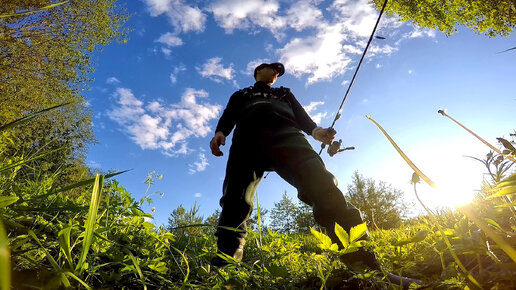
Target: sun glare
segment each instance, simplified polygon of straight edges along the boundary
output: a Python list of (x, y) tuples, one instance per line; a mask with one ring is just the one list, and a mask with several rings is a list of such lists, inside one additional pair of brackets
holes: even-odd
[[(444, 207), (453, 208), (464, 205), (472, 201), (476, 193), (481, 187), (483, 169), (481, 165), (472, 163), (474, 161), (461, 157), (452, 159), (448, 166), (438, 165), (434, 165), (435, 167), (431, 167), (433, 172), (429, 173), (429, 177), (437, 184), (437, 190), (428, 186), (418, 186), (418, 192), (421, 187), (420, 198), (424, 201), (428, 202), (428, 206), (432, 208), (436, 208)], [(437, 167), (440, 170), (435, 170)]]

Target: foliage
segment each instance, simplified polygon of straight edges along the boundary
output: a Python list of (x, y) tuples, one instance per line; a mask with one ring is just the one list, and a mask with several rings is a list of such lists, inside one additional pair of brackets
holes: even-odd
[(274, 207), (271, 212), (271, 229), (280, 233), (287, 234), (292, 232), (293, 234), (295, 227), (295, 213), (297, 208), (295, 204), (290, 197), (287, 196), (287, 192), (285, 190), (280, 201), (274, 203)]
[[(358, 225), (347, 232), (336, 224), (335, 231), (342, 247), (337, 246), (323, 233), (312, 229), (312, 235), (303, 234), (297, 216), (304, 221), (308, 209), (294, 203), (285, 194), (278, 206), (278, 218), (292, 213), (290, 228), (295, 233), (284, 234), (270, 230), (249, 230), (244, 259), (221, 268), (211, 266), (209, 261), (216, 254), (215, 241), (212, 230), (218, 214), (214, 214), (203, 221), (196, 204), (189, 210), (179, 207), (172, 213), (168, 231), (149, 222), (153, 215), (141, 211), (141, 204), (151, 201), (149, 187), (162, 176), (152, 172), (146, 178), (147, 189), (140, 200), (135, 200), (129, 192), (115, 180), (111, 180), (116, 174), (90, 176), (79, 182), (62, 183), (61, 172), (39, 167), (39, 160), (54, 152), (46, 150), (36, 153), (5, 155), (0, 156), (0, 269), (2, 289), (43, 288), (47, 289), (78, 288), (174, 289), (181, 288), (222, 289), (396, 289), (398, 285), (389, 285), (385, 280), (385, 274), (390, 272), (422, 279), (425, 287), (435, 289), (516, 289), (516, 219), (514, 198), (516, 194), (516, 173), (512, 170), (515, 142), (503, 139), (501, 155), (488, 154), (482, 161), (488, 169), (490, 177), (485, 180), (485, 186), (474, 202), (457, 210), (444, 210), (411, 219), (394, 228), (370, 230), (370, 240), (359, 240), (367, 231), (366, 223)], [(361, 247), (371, 247), (383, 267), (382, 271), (357, 271), (340, 262), (339, 255), (356, 251)], [(0, 138), (6, 138), (6, 132), (28, 119), (21, 118), (8, 126), (0, 126)], [(64, 159), (53, 159), (57, 166), (63, 165)], [(25, 179), (17, 178), (22, 170)], [(7, 278), (10, 271), (12, 276), (11, 283)], [(9, 143), (1, 139), (0, 145)], [(37, 111), (26, 117), (38, 115)], [(414, 179), (414, 191), (418, 183)]]
[(198, 227), (195, 227), (195, 225), (199, 225), (203, 222), (203, 217), (199, 215), (199, 211), (200, 207), (195, 203), (188, 211), (181, 205), (172, 211), (168, 220), (168, 225), (166, 228), (167, 230), (177, 236), (185, 237), (198, 235), (202, 229)]
[[(113, 40), (125, 41), (128, 29), (122, 28), (128, 16), (113, 0), (89, 1), (70, 0), (55, 6), (55, 1), (41, 0), (25, 1), (2, 1), (0, 5), (0, 15), (7, 16), (0, 18), (0, 125), (4, 125), (26, 114), (61, 104), (68, 105), (38, 117), (25, 124), (4, 132), (0, 142), (0, 160), (16, 156), (23, 158), (29, 155), (57, 150), (38, 160), (37, 165), (41, 170), (33, 172), (23, 168), (18, 171), (15, 177), (21, 180), (32, 180), (31, 174), (39, 175), (56, 173), (54, 181), (60, 185), (86, 178), (89, 173), (84, 161), (87, 144), (94, 141), (91, 124), (91, 114), (81, 93), (86, 90), (89, 79), (88, 74), (93, 71), (92, 60), (92, 53)], [(34, 13), (22, 13), (29, 11)]]
[(401, 224), (403, 218), (405, 218), (408, 212), (408, 204), (404, 200), (404, 193), (401, 191), (392, 187), (384, 182), (376, 182), (370, 178), (365, 178), (355, 170), (350, 184), (348, 186), (348, 190), (346, 194), (346, 199), (361, 211), (364, 219), (366, 220), (370, 227), (377, 227), (385, 229), (397, 227)]
[[(486, 0), (417, 0), (413, 1), (399, 0), (389, 0), (385, 11), (387, 14), (399, 16), (401, 21), (413, 21), (415, 25), (422, 27), (439, 30), (448, 36), (457, 31), (456, 26), (457, 24), (465, 26), (480, 34), (481, 33), (491, 37), (498, 35), (507, 36), (514, 31), (516, 24), (516, 3), (512, 1)], [(382, 7), (384, 0), (373, 0), (373, 2), (378, 8)]]
[(273, 230), (283, 234), (296, 233), (309, 233), (311, 227), (317, 227), (315, 220), (312, 213), (311, 207), (301, 202), (295, 202), (288, 196), (286, 191), (285, 191), (280, 201), (274, 203), (274, 207), (272, 210), (271, 215), (270, 228)]

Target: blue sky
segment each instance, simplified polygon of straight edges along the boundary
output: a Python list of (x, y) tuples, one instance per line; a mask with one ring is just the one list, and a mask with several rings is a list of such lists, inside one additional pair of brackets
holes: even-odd
[[(154, 223), (166, 225), (169, 214), (181, 204), (188, 209), (196, 202), (205, 217), (218, 209), (230, 141), (222, 149), (225, 155), (219, 158), (212, 156), (208, 145), (217, 122), (231, 93), (253, 84), (252, 69), (261, 62), (281, 61), (286, 67), (286, 74), (278, 79), (276, 86), (289, 87), (316, 122), (324, 128), (331, 124), (379, 13), (364, 1), (219, 0), (213, 1), (147, 0), (142, 1), (119, 1), (133, 15), (127, 24), (133, 29), (127, 44), (111, 44), (95, 55), (97, 63), (90, 90), (85, 95), (93, 114), (94, 131), (99, 144), (92, 145), (87, 156), (88, 165), (105, 171), (133, 169), (116, 179), (138, 199), (144, 194), (146, 174), (153, 171), (164, 176), (151, 187), (150, 192), (161, 192), (164, 196), (154, 195), (154, 203), (143, 208), (149, 213), (154, 206)], [(402, 23), (384, 16), (376, 34), (386, 39), (374, 39), (335, 128), (344, 145), (357, 147), (330, 158), (325, 152), (321, 155), (328, 168), (338, 179), (341, 190), (345, 192), (351, 176), (356, 169), (366, 177), (384, 181), (405, 191), (407, 200), (414, 200), (409, 181), (413, 173), (383, 135), (364, 115), (370, 115), (383, 126), (416, 165), (441, 188), (436, 191), (423, 184), (419, 186), (421, 198), (431, 206), (453, 205), (479, 187), (485, 171), (481, 164), (464, 156), (482, 157), (490, 150), (449, 120), (436, 113), (443, 109), (488, 141), (496, 145), (496, 137), (507, 137), (516, 130), (516, 65), (516, 52), (496, 53), (516, 45), (516, 37), (489, 38), (459, 27), (459, 32), (449, 37), (437, 31), (416, 28), (409, 22)], [(257, 188), (261, 206), (270, 210), (285, 190), (295, 200), (296, 190), (272, 172)], [(315, 149), (320, 145), (308, 137)]]

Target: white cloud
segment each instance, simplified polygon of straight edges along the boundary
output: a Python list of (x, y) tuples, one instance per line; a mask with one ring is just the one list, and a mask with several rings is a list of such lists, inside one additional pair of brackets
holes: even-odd
[(423, 29), (416, 27), (415, 26), (414, 30), (409, 33), (408, 33), (406, 37), (410, 38), (414, 38), (425, 37), (423, 36), (434, 38), (435, 36), (435, 30), (427, 29)]
[(244, 74), (253, 76), (252, 75), (254, 74), (254, 70), (256, 67), (262, 63), (270, 63), (269, 59), (258, 59), (256, 60), (250, 61), (247, 65)]
[(158, 42), (164, 44), (169, 47), (180, 46), (184, 43), (182, 41), (180, 38), (169, 32), (166, 33), (161, 35), (155, 42)]
[(190, 151), (187, 146), (188, 138), (199, 137), (206, 137), (211, 130), (208, 121), (217, 118), (222, 106), (196, 102), (198, 98), (206, 98), (208, 94), (203, 90), (186, 89), (181, 98), (181, 102), (170, 105), (164, 104), (159, 101), (152, 101), (146, 107), (142, 101), (136, 98), (129, 88), (117, 88), (114, 97), (117, 98), (117, 105), (111, 110), (107, 112), (109, 117), (120, 125), (123, 131), (127, 133), (133, 141), (143, 149), (160, 149), (165, 155), (185, 154)]
[(301, 31), (307, 28), (312, 27), (317, 27), (321, 25), (323, 16), (321, 11), (309, 1), (301, 1), (292, 4), (292, 6), (288, 9), (287, 14), (287, 22), (289, 26), (298, 31)]
[(209, 164), (207, 159), (204, 153), (199, 153), (199, 161), (195, 162), (194, 163), (189, 165), (189, 173), (192, 174), (197, 173), (195, 172), (200, 172), (205, 170)]
[(380, 64), (376, 64), (376, 68), (378, 69), (382, 67), (382, 65)]
[(302, 74), (309, 74), (308, 84), (323, 80), (329, 80), (334, 76), (343, 74), (351, 60), (343, 50), (343, 42), (346, 37), (342, 30), (341, 25), (337, 24), (332, 26), (327, 26), (320, 30), (316, 36), (312, 36), (305, 38), (294, 38), (282, 48), (277, 51), (281, 56), (280, 59), (288, 69), (288, 72), (299, 78)]
[(171, 49), (165, 47), (161, 47), (161, 51), (164, 55), (168, 57), (170, 56), (172, 51), (171, 50)]
[(180, 64), (180, 65), (173, 67), (173, 71), (174, 72), (170, 73), (170, 80), (172, 84), (175, 84), (177, 82), (177, 78), (178, 74), (184, 71), (186, 71), (186, 68), (184, 64)]
[(360, 0), (356, 1), (346, 0), (335, 0), (328, 10), (333, 11), (337, 20), (344, 25), (347, 31), (352, 32), (351, 36), (362, 37), (370, 36), (371, 32), (378, 17), (378, 13), (373, 5), (369, 4), (367, 0)]
[(270, 30), (278, 38), (284, 35), (280, 31), (286, 27), (286, 19), (276, 14), (279, 10), (279, 3), (274, 0), (249, 0), (245, 1), (237, 0), (219, 0), (213, 4), (208, 9), (212, 12), (217, 23), (229, 33), (236, 29), (247, 29), (254, 26), (265, 28)]
[(115, 77), (110, 77), (106, 79), (106, 83), (109, 84), (117, 84), (121, 82)]
[(231, 80), (233, 76), (234, 71), (232, 63), (229, 67), (225, 67), (220, 63), (222, 59), (219, 56), (214, 58), (208, 59), (206, 63), (200, 68), (197, 67), (199, 74), (204, 77), (207, 77), (217, 82), (222, 82), (222, 79)]
[(203, 196), (202, 195), (201, 193), (195, 193), (194, 196), (195, 198), (199, 198)]
[(310, 102), (310, 104), (306, 106), (303, 107), (305, 110), (310, 116), (316, 124), (320, 124), (322, 119), (323, 118), (327, 116), (327, 112), (320, 112), (315, 114), (311, 113), (319, 106), (324, 104), (324, 102), (320, 101), (316, 102)]
[(203, 31), (206, 19), (206, 15), (197, 7), (192, 7), (180, 0), (144, 0), (148, 7), (151, 16), (155, 17), (163, 14), (167, 15), (170, 22), (175, 29), (177, 33), (195, 31)]
[(413, 72), (414, 71), (410, 69), (409, 71), (408, 69), (408, 74), (412, 74)]

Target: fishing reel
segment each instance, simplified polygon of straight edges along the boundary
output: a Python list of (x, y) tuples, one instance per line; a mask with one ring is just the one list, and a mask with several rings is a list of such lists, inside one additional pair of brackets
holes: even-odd
[[(335, 154), (348, 150), (353, 150), (356, 148), (354, 147), (347, 147), (341, 148), (342, 144), (342, 140), (341, 139), (338, 141), (333, 141), (331, 145), (328, 146), (327, 152), (332, 158)], [(324, 148), (324, 146), (321, 147)]]

